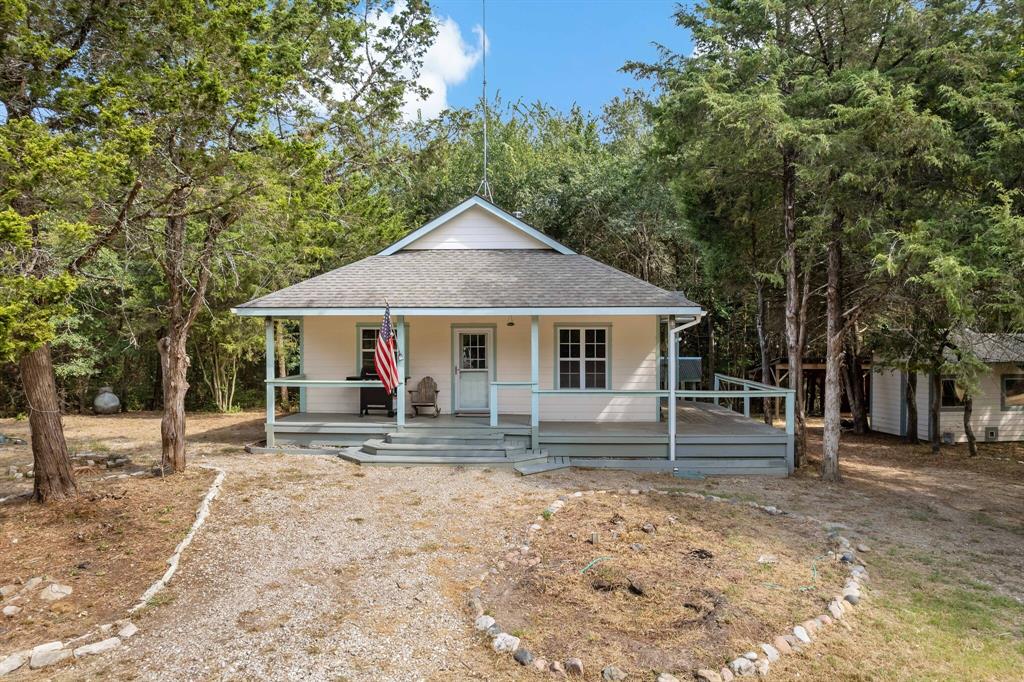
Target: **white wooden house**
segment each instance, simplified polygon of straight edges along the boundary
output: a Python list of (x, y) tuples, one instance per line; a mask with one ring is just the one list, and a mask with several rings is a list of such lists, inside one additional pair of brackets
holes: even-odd
[[(973, 397), (971, 421), (972, 428), (978, 441), (1024, 441), (1024, 334), (990, 334), (967, 331), (956, 336), (957, 345), (969, 346), (976, 356), (988, 365), (990, 371), (981, 377), (979, 393)], [(903, 436), (907, 431), (907, 372), (884, 368), (876, 358), (872, 368), (871, 424), (873, 431)], [(963, 399), (952, 377), (942, 377), (939, 434), (947, 442), (966, 442)], [(915, 401), (919, 437), (925, 440), (930, 432), (931, 418), (929, 407), (932, 389), (928, 374), (918, 373)]]
[[(677, 343), (669, 343), (705, 313), (682, 293), (665, 290), (575, 252), (489, 202), (474, 196), (375, 255), (238, 306), (236, 314), (264, 317), (267, 331), (267, 448), (336, 448), (339, 454), (357, 461), (381, 463), (416, 461), (479, 463), (509, 462), (525, 473), (569, 464), (713, 472), (736, 470), (786, 474), (792, 463), (792, 430), (773, 429), (712, 403), (712, 393), (748, 406), (751, 398), (790, 395), (786, 390), (720, 376), (718, 392), (677, 391)], [(390, 304), (400, 351), (399, 366), (403, 381), (393, 401), (393, 414), (361, 409), (380, 382), (359, 375), (373, 366), (372, 356), (386, 301)], [(301, 327), (301, 366), (299, 375), (282, 378), (273, 375), (274, 318), (298, 319)], [(411, 416), (407, 398), (424, 377), (433, 377), (438, 387), (438, 416)], [(300, 412), (278, 418), (274, 411), (274, 386), (300, 387)]]

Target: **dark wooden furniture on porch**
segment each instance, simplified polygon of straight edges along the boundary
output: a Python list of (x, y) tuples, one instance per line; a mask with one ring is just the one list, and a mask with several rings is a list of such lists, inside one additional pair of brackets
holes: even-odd
[(418, 416), (418, 410), (421, 408), (432, 408), (434, 412), (434, 417), (439, 416), (440, 412), (437, 400), (439, 392), (436, 382), (431, 376), (425, 376), (420, 381), (416, 389), (409, 391), (410, 395), (410, 405), (414, 412), (414, 416)]
[[(391, 417), (395, 416), (392, 396), (386, 392), (385, 388), (382, 385), (377, 387), (360, 387), (360, 416), (368, 415), (371, 409), (375, 409), (386, 410), (387, 416)], [(348, 380), (379, 380), (379, 376), (375, 373), (364, 369), (359, 376), (352, 376), (345, 378)]]

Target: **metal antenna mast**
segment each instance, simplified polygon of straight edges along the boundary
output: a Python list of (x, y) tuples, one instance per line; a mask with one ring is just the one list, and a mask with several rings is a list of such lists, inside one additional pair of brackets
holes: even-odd
[(481, 0), (482, 12), (482, 22), (481, 39), (483, 80), (482, 85), (483, 120), (483, 169), (482, 180), (477, 190), (477, 194), (493, 203), (493, 196), (488, 177), (488, 116), (489, 110), (487, 96), (486, 56), (487, 52), (486, 17), (486, 0)]

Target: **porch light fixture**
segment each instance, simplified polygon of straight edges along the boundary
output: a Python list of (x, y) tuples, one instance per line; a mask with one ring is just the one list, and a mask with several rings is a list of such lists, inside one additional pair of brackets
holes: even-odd
[(514, 327), (515, 323), (512, 317), (510, 315), (506, 323), (507, 328), (508, 327)]

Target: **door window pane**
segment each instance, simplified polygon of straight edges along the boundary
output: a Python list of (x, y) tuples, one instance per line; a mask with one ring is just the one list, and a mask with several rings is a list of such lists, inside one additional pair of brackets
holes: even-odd
[(460, 356), (461, 368), (465, 370), (479, 369), (483, 370), (488, 368), (487, 363), (487, 347), (486, 343), (487, 335), (483, 334), (466, 333), (460, 334), (461, 350)]

